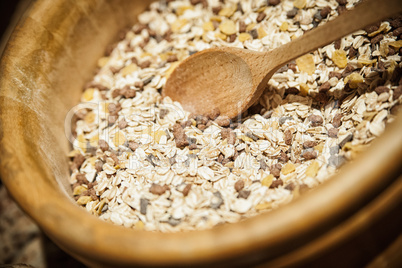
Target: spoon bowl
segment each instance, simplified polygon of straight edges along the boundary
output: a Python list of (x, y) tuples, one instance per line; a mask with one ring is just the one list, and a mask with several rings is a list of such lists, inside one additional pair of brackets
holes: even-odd
[(272, 75), (281, 67), (288, 62), (326, 45), (344, 36), (402, 11), (402, 0), (386, 0), (382, 1), (368, 0), (360, 4), (352, 10), (346, 12), (324, 25), (307, 32), (301, 37), (293, 41), (268, 52), (257, 52), (245, 49), (226, 47), (220, 47), (204, 50), (193, 55), (186, 59), (177, 66), (168, 79), (162, 91), (162, 97), (169, 96), (172, 100), (180, 102), (185, 110), (197, 114), (206, 114), (218, 108), (222, 114), (232, 118), (240, 114), (246, 110), (258, 100)]
[[(183, 104), (183, 108), (190, 112), (198, 114), (200, 110), (207, 114), (215, 108), (219, 108), (222, 114), (233, 114), (232, 111), (240, 112), (245, 108), (241, 105), (245, 105), (244, 98), (252, 98), (253, 94), (243, 95), (247, 92), (252, 92), (253, 88), (253, 78), (252, 71), (247, 63), (241, 56), (237, 55), (234, 48), (228, 48), (224, 50), (218, 49), (210, 49), (199, 52), (184, 60), (175, 70), (171, 75), (163, 92), (163, 96), (174, 96), (174, 100), (178, 101)], [(237, 52), (243, 52), (240, 48)]]

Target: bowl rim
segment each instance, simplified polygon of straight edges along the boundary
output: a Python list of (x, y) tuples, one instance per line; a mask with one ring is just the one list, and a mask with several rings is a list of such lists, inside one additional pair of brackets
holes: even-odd
[[(13, 72), (5, 72), (0, 78), (0, 159), (0, 175), (7, 189), (23, 210), (62, 248), (74, 256), (85, 262), (89, 261), (126, 265), (135, 263), (156, 265), (169, 264), (185, 264), (218, 262), (232, 260), (238, 264), (245, 255), (253, 254), (259, 258), (272, 258), (297, 247), (328, 230), (357, 211), (359, 207), (380, 193), (394, 179), (392, 175), (398, 168), (402, 154), (402, 140), (399, 135), (402, 131), (402, 112), (398, 114), (393, 123), (388, 126), (382, 136), (375, 140), (368, 150), (352, 163), (348, 163), (332, 178), (296, 200), (277, 209), (239, 222), (215, 227), (211, 229), (176, 233), (161, 233), (130, 229), (102, 221), (75, 205), (61, 189), (55, 190), (58, 186), (56, 182), (51, 184), (39, 184), (34, 188), (20, 188), (26, 179), (26, 175), (30, 174), (38, 180), (48, 177), (33, 166), (25, 166), (20, 163), (21, 156), (17, 156), (11, 145), (13, 139), (23, 139), (23, 132), (13, 133), (9, 130), (16, 127), (9, 115), (19, 118), (25, 115), (18, 109), (13, 111), (6, 110), (14, 105), (25, 106), (9, 96), (1, 94), (7, 81), (14, 79)], [(22, 48), (18, 44), (24, 34), (38, 26), (25, 19), (19, 23), (2, 56), (0, 70), (6, 70), (16, 62), (24, 64), (16, 58)], [(53, 1), (37, 1), (33, 7), (33, 11), (43, 10), (49, 2), (56, 6), (61, 6), (62, 0)], [(42, 195), (46, 192), (51, 203), (40, 200), (32, 192)], [(48, 16), (57, 16), (53, 8)]]

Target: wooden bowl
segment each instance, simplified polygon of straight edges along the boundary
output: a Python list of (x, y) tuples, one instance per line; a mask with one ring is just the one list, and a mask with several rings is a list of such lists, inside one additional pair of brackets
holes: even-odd
[(71, 196), (67, 155), (70, 145), (64, 133), (64, 120), (69, 110), (78, 103), (83, 86), (92, 76), (98, 58), (102, 56), (107, 45), (115, 41), (119, 30), (134, 23), (136, 16), (148, 6), (150, 1), (118, 0), (111, 1), (91, 0), (74, 1), (56, 0), (38, 0), (20, 22), (8, 44), (2, 58), (0, 68), (0, 157), (1, 177), (8, 190), (25, 212), (30, 215), (46, 234), (63, 249), (84, 263), (92, 266), (113, 267), (140, 265), (249, 265), (265, 262), (279, 266), (298, 263), (317, 257), (337, 245), (342, 245), (351, 234), (364, 229), (400, 203), (402, 188), (401, 179), (398, 179), (402, 154), (402, 118), (401, 114), (359, 159), (347, 165), (332, 179), (295, 201), (276, 210), (237, 223), (220, 226), (208, 230), (166, 234), (129, 229), (99, 220), (76, 205)]

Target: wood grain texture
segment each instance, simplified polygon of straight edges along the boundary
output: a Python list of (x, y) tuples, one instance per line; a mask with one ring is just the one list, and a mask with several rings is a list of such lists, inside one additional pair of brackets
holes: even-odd
[[(74, 203), (70, 195), (68, 166), (66, 155), (70, 147), (64, 133), (64, 119), (68, 111), (78, 102), (82, 87), (91, 78), (97, 60), (103, 53), (107, 45), (115, 40), (118, 30), (134, 23), (136, 15), (145, 9), (149, 2), (145, 1), (121, 0), (110, 1), (102, 0), (38, 0), (13, 34), (1, 60), (0, 71), (0, 174), (7, 188), (18, 203), (60, 247), (88, 265), (95, 267), (131, 267), (135, 265), (226, 265), (237, 266), (252, 265), (266, 261), (272, 261), (301, 248), (343, 222), (395, 181), (402, 155), (402, 113), (387, 129), (383, 136), (373, 143), (372, 147), (356, 161), (347, 165), (331, 180), (293, 202), (277, 210), (234, 224), (223, 225), (209, 230), (167, 234), (134, 230), (104, 222), (89, 214)], [(370, 224), (369, 220), (361, 225)]]
[(297, 39), (271, 51), (265, 52), (257, 52), (246, 49), (223, 47), (213, 48), (199, 52), (181, 62), (169, 77), (162, 91), (162, 96), (169, 96), (175, 101), (179, 101), (185, 109), (196, 114), (208, 114), (216, 108), (223, 114), (233, 118), (243, 113), (259, 99), (266, 87), (268, 81), (278, 69), (288, 62), (316, 49), (324, 46), (340, 38), (381, 20), (402, 12), (402, 0), (386, 0), (382, 1), (368, 0), (360, 4), (352, 10), (348, 11), (324, 25), (309, 31)]

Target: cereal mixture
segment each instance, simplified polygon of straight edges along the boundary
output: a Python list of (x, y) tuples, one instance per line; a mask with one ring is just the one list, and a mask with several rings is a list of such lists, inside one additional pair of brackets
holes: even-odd
[(272, 77), (259, 101), (240, 117), (230, 120), (217, 110), (207, 115), (191, 115), (169, 98), (162, 99), (160, 93), (170, 73), (184, 58), (209, 47), (230, 46), (260, 51), (271, 50), (301, 36), (304, 32), (327, 22), (359, 2), (355, 0), (296, 0), (292, 1), (278, 0), (180, 0), (155, 2), (138, 17), (139, 22), (121, 36), (121, 40), (100, 59), (98, 72), (83, 92), (81, 108), (76, 111), (74, 151), (71, 152), (71, 183), (76, 202), (104, 220), (128, 227), (156, 231), (170, 232), (209, 228), (218, 224), (234, 222), (275, 208), (288, 202), (324, 181), (346, 161), (353, 159), (374, 139), (382, 133), (386, 124), (392, 121), (402, 100), (401, 60), (402, 48), (402, 16), (392, 18), (352, 34), (284, 66)]

